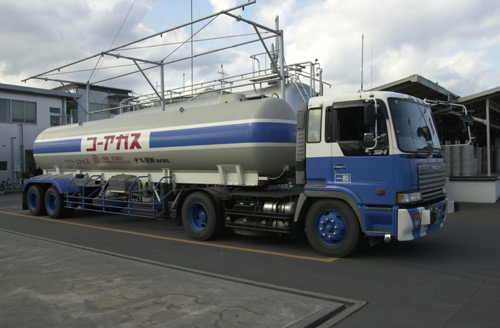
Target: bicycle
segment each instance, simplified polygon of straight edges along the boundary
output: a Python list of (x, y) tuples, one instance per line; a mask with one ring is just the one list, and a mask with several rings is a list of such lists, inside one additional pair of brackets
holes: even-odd
[(2, 180), (0, 184), (0, 194), (12, 193), (15, 189), (13, 183), (12, 185), (9, 178), (6, 179), (8, 180)]

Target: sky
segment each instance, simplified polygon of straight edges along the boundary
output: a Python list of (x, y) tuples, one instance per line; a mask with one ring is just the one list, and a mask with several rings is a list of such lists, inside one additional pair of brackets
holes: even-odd
[[(364, 34), (364, 90), (417, 74), (421, 75), (460, 96), (465, 96), (500, 86), (500, 1), (482, 0), (470, 1), (448, 0), (350, 0), (257, 0), (256, 3), (233, 13), (274, 29), (275, 17), (279, 15), (280, 27), (284, 32), (286, 63), (292, 63), (318, 60), (323, 70), (323, 79), (333, 85), (324, 92), (331, 95), (359, 91), (361, 81), (361, 41)], [(32, 76), (176, 26), (208, 15), (247, 2), (247, 0), (193, 0), (193, 9), (189, 0), (46, 0), (42, 1), (22, 0), (0, 0), (0, 83), (46, 88), (59, 87), (59, 83), (36, 80), (21, 81)], [(132, 62), (109, 57), (99, 57), (62, 70), (52, 77), (71, 81), (92, 82), (132, 90), (140, 94), (153, 91), (143, 77), (137, 74), (114, 80), (106, 80), (110, 76), (123, 74), (134, 69)], [(194, 82), (207, 81), (220, 78), (221, 64), (226, 74), (235, 74), (251, 71), (253, 66), (249, 56), (265, 50), (257, 44), (194, 59)], [(206, 21), (194, 26), (195, 40), (205, 40), (193, 43), (195, 54), (238, 41), (234, 36), (253, 32), (248, 26), (231, 18), (220, 16), (201, 30)], [(142, 48), (119, 52), (124, 55), (156, 61), (163, 59), (169, 61), (190, 54), (189, 43), (178, 49), (179, 43), (188, 40), (191, 31), (187, 28), (141, 43)], [(191, 79), (190, 61), (182, 61), (165, 68), (165, 86), (171, 87), (189, 84)], [(158, 85), (160, 80), (158, 68), (146, 72), (152, 83)], [(207, 40), (215, 36), (226, 36), (224, 40)]]

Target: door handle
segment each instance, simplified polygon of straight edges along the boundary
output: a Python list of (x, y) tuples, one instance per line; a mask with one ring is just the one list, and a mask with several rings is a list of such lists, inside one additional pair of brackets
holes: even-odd
[(346, 166), (344, 165), (338, 165), (334, 166), (334, 169), (346, 169)]

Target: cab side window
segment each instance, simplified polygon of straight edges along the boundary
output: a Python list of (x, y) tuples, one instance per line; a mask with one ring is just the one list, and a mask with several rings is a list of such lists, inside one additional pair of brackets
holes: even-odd
[(377, 118), (372, 124), (367, 124), (365, 117), (365, 109), (366, 103), (362, 102), (357, 102), (353, 103), (347, 103), (333, 104), (333, 111), (327, 113), (327, 141), (338, 142), (344, 156), (361, 156), (384, 155), (388, 155), (388, 145), (386, 121), (386, 111), (384, 105), (378, 105), (378, 111)]
[(319, 143), (321, 140), (321, 129), (322, 109), (320, 108), (313, 108), (308, 110), (307, 133), (307, 142), (310, 143)]
[(364, 111), (363, 107), (352, 107), (350, 108), (340, 108), (337, 110), (338, 126), (338, 141), (359, 141), (363, 140), (365, 132), (369, 132), (367, 127), (364, 123)]

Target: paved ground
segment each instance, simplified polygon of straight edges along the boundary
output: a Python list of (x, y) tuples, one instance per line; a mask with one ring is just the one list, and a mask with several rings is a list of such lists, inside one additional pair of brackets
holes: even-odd
[[(59, 326), (81, 322), (83, 326), (183, 326), (215, 327), (230, 326), (303, 326), (324, 314), (340, 309), (341, 315), (330, 320), (326, 327), (341, 319), (334, 327), (498, 327), (500, 320), (500, 215), (500, 204), (463, 204), (460, 212), (450, 215), (445, 228), (414, 242), (383, 244), (364, 250), (349, 258), (335, 259), (318, 256), (305, 242), (292, 242), (274, 237), (262, 238), (230, 236), (208, 243), (192, 242), (170, 221), (158, 221), (119, 216), (100, 216), (81, 214), (67, 220), (51, 220), (45, 217), (34, 218), (20, 208), (20, 194), (0, 197), (0, 326), (43, 326), (45, 318), (51, 318), (46, 325)], [(64, 243), (58, 244), (16, 234), (25, 234)], [(26, 298), (32, 291), (41, 307), (33, 307), (33, 298)]]
[[(334, 317), (345, 312), (349, 300), (339, 300), (326, 295), (318, 295), (225, 277), (171, 267), (157, 263), (72, 246), (33, 238), (27, 236), (0, 231), (0, 248), (3, 254), (0, 258), (0, 290), (0, 327), (114, 327), (118, 326), (135, 327), (155, 326), (185, 327), (304, 327), (309, 325), (324, 324), (329, 326), (339, 319)], [(357, 307), (364, 305), (358, 302)]]

